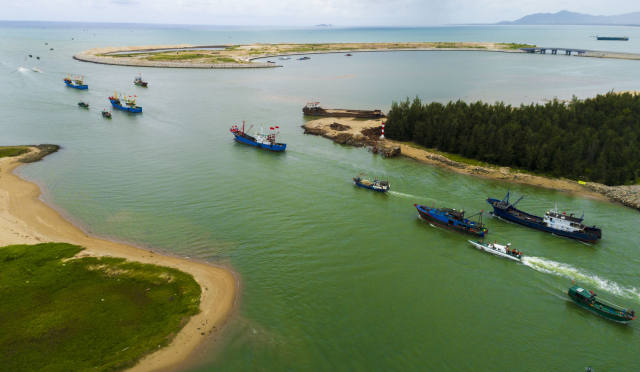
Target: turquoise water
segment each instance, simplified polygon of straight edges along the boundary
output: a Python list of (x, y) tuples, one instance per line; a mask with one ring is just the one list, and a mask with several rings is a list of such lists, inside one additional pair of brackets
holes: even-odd
[[(617, 303), (640, 309), (638, 211), (611, 204), (548, 190), (459, 175), (402, 158), (384, 159), (361, 149), (339, 146), (323, 138), (303, 135), (301, 108), (307, 101), (318, 100), (329, 107), (388, 108), (392, 101), (417, 96), (425, 100), (479, 99), (517, 104), (553, 98), (586, 97), (611, 90), (636, 89), (640, 81), (638, 61), (625, 61), (475, 52), (358, 53), (349, 59), (339, 55), (314, 55), (310, 61), (283, 61), (284, 68), (264, 70), (191, 70), (145, 69), (80, 63), (69, 58), (75, 52), (95, 46), (172, 43), (215, 44), (226, 42), (283, 41), (476, 40), (543, 43), (555, 41), (589, 47), (591, 41), (579, 35), (621, 33), (633, 38), (624, 48), (634, 49), (634, 28), (526, 27), (454, 27), (419, 29), (363, 29), (305, 30), (76, 26), (1, 25), (0, 56), (1, 107), (0, 128), (3, 144), (58, 143), (64, 148), (44, 161), (20, 169), (20, 174), (43, 185), (46, 199), (88, 231), (176, 254), (228, 265), (237, 272), (243, 285), (237, 311), (217, 342), (208, 344), (185, 370), (453, 370), (580, 370), (591, 364), (596, 370), (627, 371), (640, 365), (638, 325), (623, 326), (602, 320), (570, 303), (565, 293), (572, 279)], [(531, 257), (523, 266), (478, 252), (465, 241), (468, 237), (432, 227), (416, 218), (413, 202), (475, 210), (487, 209), (486, 196), (502, 197), (508, 189), (527, 196), (518, 206), (538, 214), (553, 206), (585, 213), (587, 222), (603, 227), (604, 239), (593, 247), (488, 218), (491, 239), (510, 242)], [(288, 148), (285, 154), (265, 153), (233, 142), (227, 128), (243, 120), (255, 125), (278, 124)], [(136, 117), (115, 111), (110, 122), (99, 115), (113, 89), (137, 95), (145, 113)], [(349, 179), (361, 171), (389, 178), (394, 192), (383, 196), (353, 187)], [(65, 88), (61, 80), (66, 73), (85, 74), (90, 91), (81, 92)], [(20, 67), (33, 67), (26, 54), (40, 55), (41, 75)], [(131, 85), (139, 71), (151, 85), (147, 90)], [(79, 99), (91, 102), (91, 111), (76, 108)]]

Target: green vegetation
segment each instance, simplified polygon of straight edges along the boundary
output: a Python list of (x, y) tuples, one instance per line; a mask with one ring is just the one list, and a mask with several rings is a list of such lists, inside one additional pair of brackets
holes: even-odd
[(160, 53), (148, 55), (145, 59), (152, 61), (166, 61), (183, 60), (187, 60), (205, 58), (211, 57), (211, 54), (193, 53), (186, 53), (172, 52), (168, 53), (164, 52)]
[(488, 49), (484, 46), (467, 44), (456, 42), (436, 42), (434, 46), (436, 47), (434, 48), (464, 48), (483, 49)]
[(418, 98), (398, 103), (394, 102), (389, 113), (385, 134), (389, 138), (404, 141), (412, 141), (420, 145), (483, 162), (522, 169), (527, 171), (559, 177), (599, 182), (614, 185), (637, 183), (640, 178), (640, 96), (609, 93), (591, 99), (581, 100), (575, 99), (565, 104), (556, 100), (543, 104), (533, 104), (514, 107), (502, 103), (490, 104), (479, 102), (469, 104), (461, 101), (451, 102), (445, 105), (438, 103), (422, 103)]
[(28, 147), (24, 146), (2, 146), (4, 147), (0, 147), (0, 158), (5, 157), (9, 157), (18, 156), (25, 153), (29, 151)]
[(82, 370), (103, 371), (119, 370), (131, 366), (144, 355), (166, 345), (192, 315), (198, 313), (200, 288), (191, 276), (175, 269), (130, 262), (117, 258), (71, 258), (84, 248), (62, 243), (46, 243), (35, 245), (17, 245), (0, 248), (0, 342), (0, 369), (10, 371), (78, 371)]
[(235, 59), (230, 57), (217, 56), (213, 56), (209, 58), (208, 59), (209, 62), (218, 64), (221, 63), (244, 63), (243, 61), (239, 61)]
[(517, 43), (497, 43), (497, 45), (505, 49), (516, 50), (516, 49), (527, 48), (532, 48), (536, 47), (536, 45)]

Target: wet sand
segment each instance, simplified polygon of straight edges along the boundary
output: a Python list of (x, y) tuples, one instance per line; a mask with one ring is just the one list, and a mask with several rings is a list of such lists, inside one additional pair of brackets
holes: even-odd
[[(23, 180), (12, 172), (22, 164), (17, 158), (0, 158), (0, 246), (15, 244), (35, 244), (43, 242), (65, 242), (86, 247), (79, 255), (122, 257), (132, 261), (176, 268), (192, 275), (201, 288), (200, 313), (192, 317), (169, 345), (144, 357), (130, 371), (151, 371), (173, 369), (186, 360), (208, 336), (221, 328), (233, 309), (237, 294), (237, 279), (230, 270), (205, 263), (155, 253), (149, 250), (88, 235), (63, 217), (55, 210), (40, 200), (41, 190), (36, 184)], [(32, 152), (40, 150), (32, 147)]]

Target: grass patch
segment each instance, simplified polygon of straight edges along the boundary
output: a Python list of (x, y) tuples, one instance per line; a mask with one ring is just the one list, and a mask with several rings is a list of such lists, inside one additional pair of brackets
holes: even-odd
[(143, 356), (167, 344), (193, 314), (198, 314), (200, 287), (190, 275), (174, 269), (125, 261), (124, 259), (87, 257), (76, 259), (69, 259), (84, 248), (64, 243), (46, 243), (35, 245), (16, 245), (0, 248), (0, 333), (0, 369), (11, 371), (112, 371), (132, 366)]
[(0, 148), (0, 158), (5, 157), (12, 157), (21, 155), (29, 151), (29, 148), (25, 146), (3, 146), (1, 147)]
[(243, 61), (239, 61), (235, 59), (230, 57), (216, 56), (212, 56), (207, 60), (210, 62), (215, 64), (230, 63), (244, 63)]
[(518, 49), (527, 48), (533, 48), (537, 46), (535, 45), (519, 43), (498, 43), (495, 45), (497, 45), (504, 49), (514, 50)]
[(167, 61), (186, 60), (199, 59), (203, 58), (207, 58), (211, 56), (210, 54), (194, 53), (186, 53), (175, 52), (171, 53), (159, 53), (150, 55), (144, 58), (151, 61)]

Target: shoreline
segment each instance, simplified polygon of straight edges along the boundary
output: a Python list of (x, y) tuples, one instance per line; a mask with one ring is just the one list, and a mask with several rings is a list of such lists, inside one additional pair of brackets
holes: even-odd
[(411, 143), (379, 138), (382, 119), (361, 120), (346, 118), (324, 117), (308, 121), (302, 126), (305, 130), (305, 134), (319, 135), (340, 144), (362, 147), (368, 147), (373, 153), (380, 153), (387, 158), (399, 155), (415, 160), (422, 163), (440, 167), (460, 174), (535, 186), (574, 194), (595, 199), (618, 203), (640, 211), (640, 185), (624, 186), (609, 186), (593, 182), (586, 182), (582, 184), (576, 181), (560, 178), (552, 178), (518, 171), (509, 167), (493, 166), (489, 164), (473, 165), (452, 160), (441, 154), (434, 152)]
[[(76, 54), (72, 57), (79, 61), (101, 64), (142, 67), (175, 68), (235, 69), (242, 68), (274, 68), (283, 66), (274, 62), (255, 62), (255, 59), (318, 54), (409, 51), (472, 51), (529, 54), (535, 55), (541, 53), (529, 53), (519, 48), (524, 47), (536, 47), (531, 45), (508, 43), (478, 42), (381, 42), (379, 43), (340, 43), (306, 44), (287, 43), (271, 44), (254, 44), (203, 46), (187, 44), (114, 47), (103, 47), (93, 48)], [(640, 60), (640, 54), (589, 50), (583, 54), (574, 56), (586, 58), (601, 58), (635, 60)], [(180, 54), (185, 52), (201, 52), (194, 55)], [(166, 52), (176, 52), (169, 56)], [(154, 60), (147, 59), (154, 56)]]
[(66, 219), (55, 209), (40, 199), (41, 189), (37, 184), (24, 180), (14, 173), (14, 170), (23, 164), (20, 159), (33, 154), (38, 149), (31, 147), (31, 152), (15, 157), (0, 158), (0, 245), (23, 244), (35, 244), (45, 242), (64, 242), (86, 247), (79, 256), (110, 256), (124, 258), (131, 261), (175, 268), (193, 276), (201, 289), (200, 300), (200, 313), (192, 316), (167, 346), (144, 356), (128, 371), (151, 371), (175, 368), (187, 360), (189, 356), (200, 348), (201, 344), (224, 325), (235, 306), (239, 284), (237, 278), (231, 270), (201, 262), (158, 253), (128, 244), (92, 236), (82, 230)]

